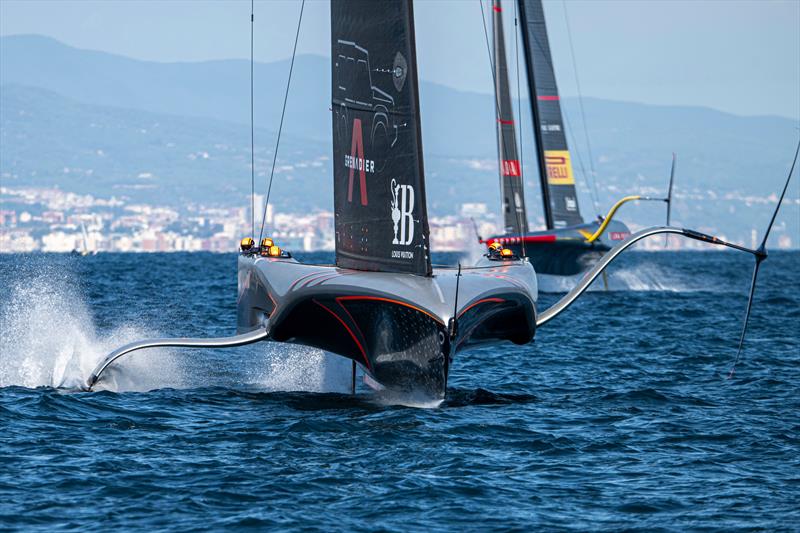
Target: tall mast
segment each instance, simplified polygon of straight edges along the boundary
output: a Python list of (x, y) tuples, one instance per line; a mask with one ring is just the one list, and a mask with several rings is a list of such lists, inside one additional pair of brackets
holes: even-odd
[(505, 233), (520, 235), (528, 232), (528, 225), (524, 197), (524, 183), (517, 148), (514, 116), (509, 87), (509, 76), (505, 46), (501, 0), (492, 0), (493, 30), (494, 79), (495, 85), (498, 153)]
[(581, 224), (583, 220), (579, 210), (570, 155), (564, 130), (563, 120), (548, 39), (543, 9), (541, 0), (518, 0), (521, 20), (524, 51), (537, 150), (537, 156), (546, 224), (548, 229)]

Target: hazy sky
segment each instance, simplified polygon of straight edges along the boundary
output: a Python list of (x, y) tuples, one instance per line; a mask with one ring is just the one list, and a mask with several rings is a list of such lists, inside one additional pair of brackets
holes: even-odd
[[(561, 94), (574, 95), (576, 86), (567, 36), (565, 8), (569, 18), (583, 95), (648, 103), (703, 105), (743, 115), (771, 114), (800, 119), (800, 0), (545, 0), (545, 8)], [(0, 31), (2, 35), (32, 33), (50, 36), (76, 47), (100, 50), (146, 60), (183, 61), (249, 57), (249, 0), (174, 0), (164, 1), (134, 0), (0, 0)], [(489, 93), (492, 88), (478, 0), (417, 0), (415, 7), (420, 78), (463, 89)], [(256, 60), (269, 61), (290, 56), (300, 3), (288, 0), (256, 0)], [(329, 55), (329, 9), (327, 1), (307, 0), (299, 46), (299, 52)], [(509, 61), (514, 63), (513, 2), (506, 0)]]

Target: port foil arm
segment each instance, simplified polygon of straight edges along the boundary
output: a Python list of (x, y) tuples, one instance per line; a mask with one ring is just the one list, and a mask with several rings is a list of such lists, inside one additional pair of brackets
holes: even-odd
[(91, 390), (109, 366), (123, 356), (142, 349), (160, 347), (187, 347), (210, 348), (219, 348), (243, 346), (267, 339), (269, 332), (268, 326), (247, 333), (230, 337), (208, 338), (159, 338), (140, 340), (123, 346), (110, 353), (99, 363), (88, 378), (85, 386), (85, 390)]

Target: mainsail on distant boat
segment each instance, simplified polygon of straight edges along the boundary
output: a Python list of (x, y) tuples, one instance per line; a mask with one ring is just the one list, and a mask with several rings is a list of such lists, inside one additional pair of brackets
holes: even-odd
[(580, 212), (571, 155), (568, 145), (541, 0), (518, 0), (518, 4), (535, 142), (536, 161), (540, 180), (545, 227), (543, 231), (529, 231), (524, 195), (523, 169), (517, 154), (516, 131), (509, 87), (501, 0), (492, 0), (493, 40), (493, 72), (495, 85), (499, 162), (504, 233), (481, 241), (489, 245), (498, 242), (529, 258), (539, 274), (570, 276), (587, 270), (615, 243), (630, 237), (630, 229), (623, 223), (612, 218), (622, 203), (634, 200), (649, 200), (666, 201), (669, 209), (671, 194), (666, 198), (630, 196), (619, 201), (606, 216), (586, 223)]
[(91, 250), (89, 248), (89, 242), (88, 235), (85, 224), (82, 220), (81, 222), (81, 245), (80, 249), (75, 248), (72, 252), (73, 255), (79, 255), (84, 256), (93, 255), (97, 255), (97, 249)]
[(158, 346), (231, 347), (266, 341), (298, 344), (320, 348), (351, 360), (354, 392), (357, 366), (361, 369), (367, 384), (376, 389), (421, 392), (438, 400), (445, 396), (452, 361), (457, 352), (478, 344), (508, 342), (523, 344), (531, 342), (537, 329), (568, 308), (620, 253), (641, 239), (660, 234), (672, 234), (748, 252), (757, 258), (739, 347), (741, 353), (760, 262), (766, 257), (766, 241), (794, 170), (794, 162), (760, 248), (750, 249), (692, 230), (666, 226), (645, 229), (620, 242), (589, 270), (578, 285), (549, 309), (539, 313), (536, 307), (538, 292), (536, 274), (530, 262), (496, 243), (473, 267), (435, 267), (431, 265), (421, 135), (412, 0), (332, 0), (331, 7), (333, 167), (336, 246), (336, 265), (315, 265), (298, 262), (267, 237), (257, 243), (251, 236), (241, 240), (238, 261), (237, 335), (224, 338), (182, 338), (141, 340), (121, 347), (104, 358), (88, 377), (85, 388), (91, 390), (115, 362), (134, 351)]

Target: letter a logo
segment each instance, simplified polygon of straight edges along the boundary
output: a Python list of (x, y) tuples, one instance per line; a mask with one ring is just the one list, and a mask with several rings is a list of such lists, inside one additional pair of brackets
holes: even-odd
[(351, 161), (349, 174), (348, 197), (348, 202), (352, 202), (354, 177), (355, 168), (358, 167), (359, 171), (360, 199), (362, 207), (368, 205), (368, 201), (366, 185), (366, 176), (365, 167), (366, 163), (364, 153), (362, 129), (361, 119), (354, 119), (350, 159)]

